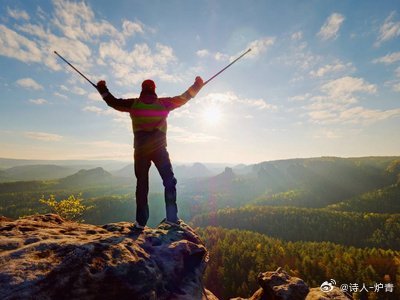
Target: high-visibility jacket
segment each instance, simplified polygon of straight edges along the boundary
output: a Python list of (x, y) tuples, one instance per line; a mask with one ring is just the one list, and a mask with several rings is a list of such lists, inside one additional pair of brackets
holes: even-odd
[(139, 148), (146, 143), (146, 148), (157, 148), (166, 145), (167, 119), (169, 112), (185, 104), (186, 103), (197, 94), (200, 88), (194, 83), (189, 89), (179, 96), (158, 98), (156, 94), (141, 94), (140, 98), (119, 99), (115, 98), (108, 90), (108, 89), (101, 94), (107, 105), (119, 111), (131, 113), (132, 127), (135, 139), (134, 144), (135, 148)]

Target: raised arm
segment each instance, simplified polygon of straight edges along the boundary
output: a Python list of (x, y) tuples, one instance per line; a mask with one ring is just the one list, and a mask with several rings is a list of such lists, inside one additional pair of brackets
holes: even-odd
[(193, 85), (186, 91), (182, 94), (181, 95), (169, 98), (163, 98), (164, 105), (168, 110), (172, 110), (177, 108), (183, 105), (196, 96), (199, 91), (200, 91), (204, 84), (202, 78), (199, 76), (197, 76)]
[(131, 110), (134, 100), (135, 99), (118, 99), (113, 96), (109, 91), (104, 80), (102, 80), (97, 83), (97, 89), (100, 94), (105, 102), (107, 103), (107, 105), (119, 111), (125, 112), (129, 112)]

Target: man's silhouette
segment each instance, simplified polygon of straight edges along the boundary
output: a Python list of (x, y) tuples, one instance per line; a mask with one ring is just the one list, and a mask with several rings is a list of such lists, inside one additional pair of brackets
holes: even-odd
[(201, 77), (196, 77), (195, 82), (189, 89), (180, 96), (159, 98), (155, 92), (156, 86), (153, 80), (145, 80), (142, 84), (142, 90), (139, 98), (121, 99), (115, 98), (109, 91), (106, 85), (106, 82), (102, 80), (97, 83), (97, 88), (102, 97), (109, 106), (119, 111), (125, 112), (129, 112), (131, 117), (134, 136), (134, 165), (135, 175), (137, 179), (136, 194), (136, 206), (137, 210), (136, 215), (135, 229), (144, 229), (149, 217), (148, 197), (149, 185), (149, 169), (153, 161), (162, 179), (165, 188), (166, 222), (175, 224), (179, 224), (179, 220), (177, 214), (178, 211), (176, 201), (176, 187), (177, 181), (174, 175), (170, 159), (166, 147), (167, 119), (169, 112), (185, 104), (199, 92), (203, 85), (203, 81)]

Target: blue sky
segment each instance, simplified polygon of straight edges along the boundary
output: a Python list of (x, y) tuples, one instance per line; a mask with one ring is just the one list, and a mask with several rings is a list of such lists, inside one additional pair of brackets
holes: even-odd
[(141, 82), (149, 77), (156, 81), (158, 94), (164, 96), (180, 95), (191, 85), (197, 75), (207, 79), (250, 47), (251, 52), (210, 83), (192, 101), (169, 115), (168, 148), (174, 162), (213, 162), (248, 163), (297, 157), (340, 156), (400, 155), (400, 1), (118, 1), (14, 1), (2, 0), (0, 6), (0, 85), (1, 89), (0, 132), (0, 157), (35, 159), (107, 159), (130, 160), (132, 156), (132, 135), (129, 115), (109, 109), (90, 85), (52, 53), (56, 50), (95, 82), (103, 78), (114, 95), (121, 98), (138, 96)]

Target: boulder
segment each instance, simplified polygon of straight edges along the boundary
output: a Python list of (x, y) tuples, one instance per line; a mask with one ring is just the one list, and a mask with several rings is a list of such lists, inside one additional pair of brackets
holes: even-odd
[(331, 291), (321, 291), (320, 287), (310, 289), (310, 291), (306, 298), (306, 300), (327, 300), (331, 299), (340, 300), (353, 300), (353, 297), (348, 293), (343, 291), (338, 287), (335, 286)]
[[(296, 277), (292, 277), (287, 274), (288, 273), (281, 268), (279, 268), (273, 272), (266, 272), (258, 274), (258, 283), (260, 284), (261, 288), (254, 293), (248, 300), (304, 300), (309, 291), (309, 289), (305, 282), (301, 279)], [(233, 300), (244, 300), (246, 299), (240, 298), (234, 298)]]
[(171, 226), (163, 222), (155, 229), (146, 228), (143, 232), (132, 231), (132, 223), (122, 222), (98, 226), (67, 221), (54, 214), (28, 216), (15, 220), (0, 217), (0, 299), (147, 299), (180, 299), (184, 300), (203, 299), (213, 300), (218, 299), (211, 293), (203, 288), (202, 277), (208, 258), (208, 252), (203, 243), (194, 230), (184, 223), (179, 226)]

